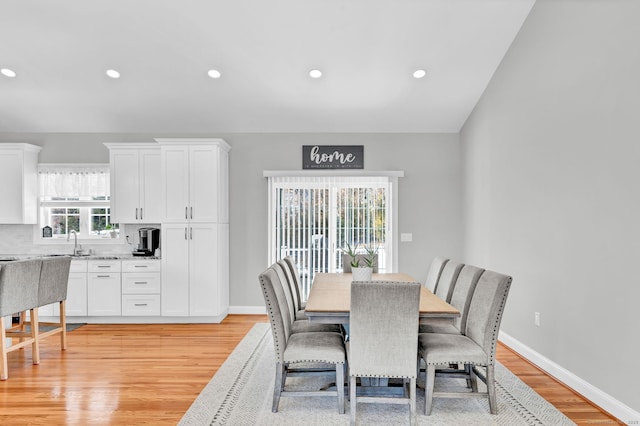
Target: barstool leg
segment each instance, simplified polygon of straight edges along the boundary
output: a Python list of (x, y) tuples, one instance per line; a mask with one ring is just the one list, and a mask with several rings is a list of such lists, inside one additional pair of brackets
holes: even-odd
[(32, 354), (33, 364), (37, 366), (40, 362), (39, 345), (39, 336), (38, 313), (38, 309), (37, 307), (30, 310), (31, 324), (31, 335), (33, 339), (32, 348)]

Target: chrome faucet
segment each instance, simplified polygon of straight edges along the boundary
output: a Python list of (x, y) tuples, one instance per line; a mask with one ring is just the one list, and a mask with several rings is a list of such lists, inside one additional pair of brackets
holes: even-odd
[(75, 230), (71, 230), (67, 235), (67, 241), (71, 240), (70, 239), (71, 234), (75, 235), (74, 236), (74, 248), (73, 255), (76, 256), (78, 255), (81, 250), (81, 247), (80, 249), (78, 248), (77, 237), (77, 233)]

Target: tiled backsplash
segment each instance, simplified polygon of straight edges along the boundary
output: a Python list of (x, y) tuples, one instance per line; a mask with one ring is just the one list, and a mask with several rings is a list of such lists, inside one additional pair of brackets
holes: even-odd
[[(38, 244), (34, 243), (34, 239), (35, 225), (14, 225), (0, 224), (0, 255), (7, 255), (34, 254), (56, 254), (65, 253), (72, 254), (74, 245), (73, 240), (69, 241), (63, 240), (58, 244)], [(84, 250), (91, 249), (96, 255), (118, 255), (129, 254), (136, 248), (138, 241), (138, 229), (142, 227), (156, 227), (160, 228), (160, 224), (146, 224), (142, 225), (130, 224), (122, 225), (121, 223), (119, 244), (92, 244), (78, 241)], [(127, 244), (125, 238), (126, 234), (130, 236), (129, 240), (132, 244)]]

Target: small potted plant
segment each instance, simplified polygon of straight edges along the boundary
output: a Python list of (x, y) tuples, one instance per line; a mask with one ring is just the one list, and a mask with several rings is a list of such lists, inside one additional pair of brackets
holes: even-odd
[(112, 238), (116, 238), (117, 235), (111, 224), (107, 224), (105, 227), (106, 234), (110, 236)]
[(373, 270), (373, 266), (376, 256), (376, 252), (372, 257), (370, 254), (370, 248), (365, 247), (366, 254), (358, 254), (357, 246), (354, 250), (351, 245), (347, 243), (347, 248), (342, 251), (348, 256), (352, 274), (353, 281), (371, 281)]

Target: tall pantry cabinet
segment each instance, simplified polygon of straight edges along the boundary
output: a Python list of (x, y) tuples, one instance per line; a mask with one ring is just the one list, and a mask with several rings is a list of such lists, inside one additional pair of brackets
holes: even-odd
[(155, 139), (160, 146), (163, 199), (161, 211), (162, 288), (161, 295), (161, 315), (166, 316), (178, 316), (199, 317), (205, 320), (220, 321), (227, 315), (229, 303), (229, 275), (228, 266), (229, 226), (228, 203), (228, 159), (229, 145), (221, 139), (164, 139)]

